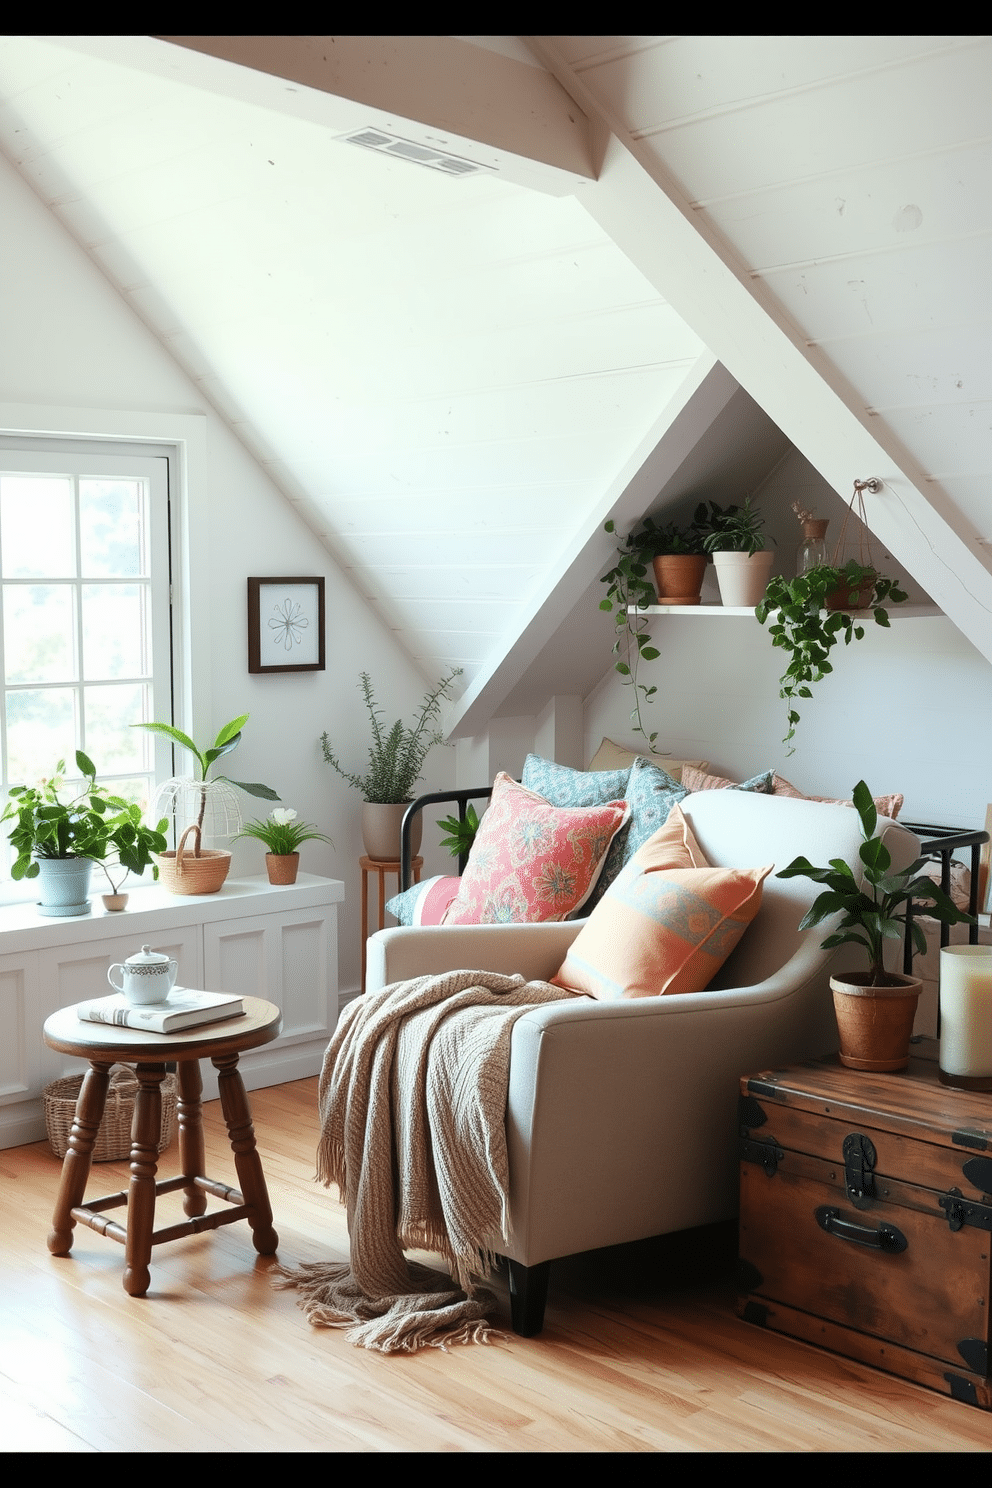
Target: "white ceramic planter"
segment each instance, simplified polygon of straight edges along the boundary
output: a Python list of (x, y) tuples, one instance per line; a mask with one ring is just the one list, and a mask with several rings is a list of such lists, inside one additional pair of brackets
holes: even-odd
[(67, 917), (91, 913), (91, 907), (88, 896), (92, 866), (92, 860), (87, 858), (50, 859), (38, 857), (39, 873), (37, 881), (39, 888), (38, 913), (47, 917)]
[(742, 607), (753, 608), (760, 603), (767, 585), (774, 556), (773, 551), (765, 550), (751, 555), (740, 552), (713, 552), (713, 558), (720, 590), (722, 604), (726, 607)]

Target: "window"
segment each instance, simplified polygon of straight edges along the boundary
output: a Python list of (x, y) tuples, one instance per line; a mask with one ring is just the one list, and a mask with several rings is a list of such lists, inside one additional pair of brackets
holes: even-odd
[(170, 772), (169, 752), (152, 734), (131, 727), (135, 722), (172, 718), (169, 583), (169, 451), (85, 441), (50, 443), (50, 447), (9, 438), (0, 443), (0, 763), (3, 790), (50, 775), (59, 759), (65, 759), (69, 779), (76, 775), (75, 751), (82, 748), (97, 765), (99, 779), (117, 793), (147, 806), (156, 781)]

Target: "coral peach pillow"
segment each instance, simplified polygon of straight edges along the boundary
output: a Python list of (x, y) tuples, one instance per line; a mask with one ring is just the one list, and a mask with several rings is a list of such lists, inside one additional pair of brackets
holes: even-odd
[[(815, 796), (807, 796), (775, 772), (772, 783), (772, 794), (814, 801), (824, 804), (835, 804), (853, 807), (853, 801), (849, 799), (830, 798)], [(872, 797), (878, 815), (896, 820), (904, 802), (904, 795), (900, 793)]]
[(770, 769), (755, 776), (744, 782), (737, 782), (725, 777), (711, 774), (692, 768), (684, 768), (682, 774), (682, 783), (690, 793), (719, 789), (732, 789), (757, 793), (771, 793), (774, 772)]
[(502, 772), (496, 777), (490, 804), (480, 823), (458, 893), (445, 914), (443, 924), (515, 923), (563, 920), (586, 901), (595, 885), (613, 837), (629, 818), (629, 806), (621, 800), (590, 807), (556, 808)]
[(760, 908), (763, 882), (774, 866), (730, 869), (714, 867), (677, 868), (655, 867), (661, 832), (641, 849), (614, 882), (570, 947), (562, 966), (551, 980), (554, 984), (603, 1000), (704, 991), (732, 951)]

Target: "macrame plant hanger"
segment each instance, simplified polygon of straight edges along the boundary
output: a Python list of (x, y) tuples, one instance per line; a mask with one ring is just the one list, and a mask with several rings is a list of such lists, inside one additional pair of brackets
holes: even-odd
[(876, 569), (872, 551), (870, 530), (868, 526), (863, 494), (865, 490), (872, 494), (877, 494), (881, 489), (881, 482), (873, 477), (864, 481), (855, 479), (853, 483), (853, 491), (845, 512), (833, 554), (832, 565), (837, 568), (844, 567), (843, 546), (846, 528), (851, 514), (855, 515), (861, 523), (861, 529), (858, 535), (858, 562), (862, 567)]

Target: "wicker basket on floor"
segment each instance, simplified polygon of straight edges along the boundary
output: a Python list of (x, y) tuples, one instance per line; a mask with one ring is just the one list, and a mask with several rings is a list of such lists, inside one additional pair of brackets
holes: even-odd
[[(138, 1084), (136, 1075), (129, 1066), (113, 1065), (105, 1108), (92, 1153), (93, 1162), (118, 1161), (129, 1158), (131, 1149), (131, 1129)], [(68, 1151), (77, 1101), (84, 1076), (77, 1074), (54, 1081), (43, 1091), (47, 1137), (54, 1154), (63, 1159)], [(167, 1074), (162, 1083), (162, 1121), (158, 1151), (162, 1152), (172, 1142), (177, 1108), (177, 1086), (175, 1074)]]

